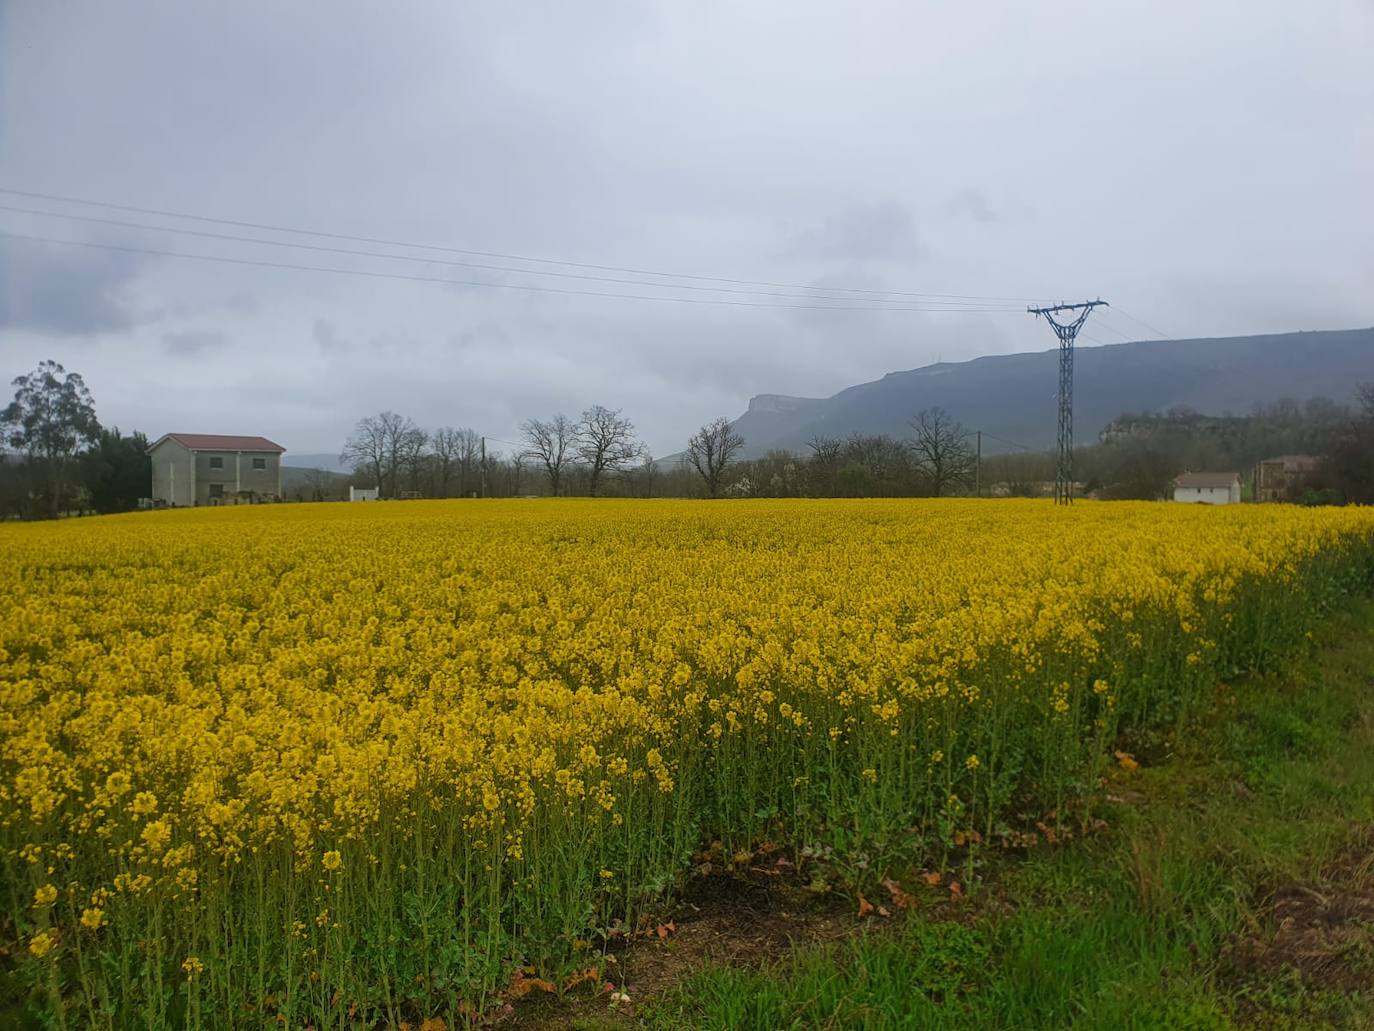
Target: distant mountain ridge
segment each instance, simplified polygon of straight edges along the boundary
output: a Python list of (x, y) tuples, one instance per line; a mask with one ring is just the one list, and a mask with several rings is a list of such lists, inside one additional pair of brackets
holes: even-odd
[[(1075, 357), (1075, 439), (1080, 445), (1095, 442), (1099, 433), (1121, 413), (1186, 406), (1208, 414), (1247, 414), (1257, 402), (1325, 396), (1342, 403), (1350, 401), (1357, 383), (1374, 380), (1374, 328), (1234, 337), (1135, 342), (1078, 348)], [(970, 430), (984, 430), (984, 453), (1012, 450), (1015, 444), (1040, 450), (1053, 447), (1056, 432), (1057, 350), (989, 356), (958, 363), (941, 363), (907, 371), (892, 372), (875, 381), (852, 386), (824, 399), (761, 393), (733, 424), (746, 441), (744, 457), (756, 457), (776, 448), (802, 452), (813, 435), (846, 436), (850, 433), (908, 435), (908, 421), (921, 409), (940, 406)]]
[(288, 451), (282, 458), (282, 466), (303, 469), (318, 469), (333, 473), (347, 473), (351, 471), (341, 460), (337, 453), (310, 453), (293, 455)]

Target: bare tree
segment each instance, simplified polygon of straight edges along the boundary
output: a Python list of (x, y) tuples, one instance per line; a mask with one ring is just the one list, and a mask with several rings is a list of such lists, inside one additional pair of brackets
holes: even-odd
[(475, 430), (466, 427), (458, 430), (458, 451), (460, 482), (460, 493), (465, 497), (473, 495), (475, 491), (474, 483), (480, 483), (480, 471), (479, 467), (482, 437)]
[(635, 436), (633, 424), (621, 415), (619, 410), (610, 410), (600, 405), (595, 405), (583, 412), (576, 429), (576, 454), (589, 469), (589, 494), (596, 497), (603, 473), (622, 469), (641, 455), (642, 446)]
[[(305, 470), (302, 480), (302, 487), (309, 492), (309, 500), (317, 502), (324, 501), (332, 493), (334, 482), (330, 474), (322, 469), (310, 468)], [(302, 492), (298, 490), (298, 498)]]
[(341, 461), (352, 464), (355, 469), (366, 468), (375, 475), (376, 485), (387, 496), (396, 497), (401, 468), (414, 463), (425, 442), (425, 435), (410, 418), (388, 411), (359, 421), (341, 453)]
[(397, 465), (400, 470), (404, 470), (408, 480), (409, 490), (418, 492), (428, 439), (428, 435), (424, 430), (412, 425), (400, 435), (397, 446)]
[(557, 496), (560, 492), (564, 472), (575, 444), (576, 427), (568, 417), (560, 413), (547, 421), (534, 419), (526, 421), (521, 428), (526, 456), (542, 463), (548, 476), (552, 493)]
[(844, 449), (844, 442), (837, 437), (818, 434), (811, 437), (807, 442), (807, 447), (812, 451), (812, 457), (807, 463), (806, 469), (811, 491), (814, 496), (831, 496), (836, 492), (837, 478)]
[(430, 447), (438, 488), (438, 497), (449, 498), (449, 483), (457, 469), (461, 454), (461, 431), (450, 427), (442, 427), (435, 430), (430, 437)]
[(383, 487), (383, 469), (387, 458), (386, 435), (382, 420), (393, 413), (383, 413), (383, 416), (369, 416), (359, 420), (352, 435), (347, 440), (340, 455), (341, 462), (351, 465), (357, 471), (365, 469), (372, 474), (375, 486)]
[(950, 487), (966, 481), (972, 473), (975, 459), (969, 440), (969, 433), (941, 407), (922, 410), (910, 424), (915, 436), (909, 443), (918, 464), (934, 496), (939, 497)]
[(837, 462), (843, 452), (844, 444), (839, 438), (817, 434), (807, 441), (807, 446), (813, 453), (812, 460), (825, 464), (831, 464)]
[(719, 498), (726, 470), (734, 457), (745, 444), (744, 438), (736, 432), (728, 419), (721, 417), (702, 427), (689, 439), (687, 453), (688, 460), (703, 480), (710, 498)]
[(650, 453), (646, 449), (641, 463), (638, 477), (644, 491), (644, 497), (653, 498), (654, 485), (658, 477), (659, 471), (657, 463)]
[(411, 419), (391, 412), (384, 412), (378, 418), (382, 427), (385, 456), (385, 473), (389, 482), (388, 496), (396, 498), (399, 492), (399, 480), (402, 468), (408, 463), (411, 454), (423, 446), (423, 434)]

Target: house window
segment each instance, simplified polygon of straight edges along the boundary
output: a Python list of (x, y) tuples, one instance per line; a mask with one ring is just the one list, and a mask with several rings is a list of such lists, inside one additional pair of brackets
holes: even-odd
[(224, 460), (222, 456), (211, 456), (209, 459), (209, 468), (213, 470), (223, 469)]
[(265, 457), (254, 457), (252, 460), (252, 468), (255, 470), (265, 470), (267, 467), (267, 462)]
[(224, 491), (224, 485), (220, 483), (213, 483), (209, 485), (209, 497), (213, 499), (218, 499), (223, 497)]

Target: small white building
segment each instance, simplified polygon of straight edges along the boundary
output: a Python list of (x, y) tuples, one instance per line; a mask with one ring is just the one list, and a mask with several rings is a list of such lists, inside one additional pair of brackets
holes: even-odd
[(1201, 472), (1181, 474), (1175, 481), (1174, 501), (1183, 502), (1222, 505), (1239, 503), (1241, 499), (1241, 480), (1239, 474), (1234, 472)]
[(152, 495), (155, 502), (175, 507), (248, 503), (279, 499), (281, 495), (281, 456), (285, 449), (266, 438), (255, 436), (170, 433), (162, 436), (148, 450), (152, 463)]
[(379, 488), (360, 488), (349, 485), (349, 500), (352, 502), (360, 502), (375, 501), (379, 500)]

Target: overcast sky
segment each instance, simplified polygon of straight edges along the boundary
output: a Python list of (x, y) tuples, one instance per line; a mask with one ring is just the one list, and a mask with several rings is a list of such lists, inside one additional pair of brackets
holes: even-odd
[[(1372, 0), (1100, 0), (986, 3), (645, 0), (503, 3), (0, 0), (0, 187), (342, 234), (517, 255), (774, 283), (1050, 300), (1100, 296), (1118, 306), (1086, 331), (1099, 343), (1150, 336), (1122, 310), (1177, 337), (1364, 326), (1374, 323), (1374, 10)], [(657, 454), (675, 451), (702, 421), (741, 412), (757, 392), (823, 396), (896, 369), (1050, 346), (1050, 331), (1024, 312), (833, 311), (625, 300), (230, 264), (0, 238), (0, 375), (6, 381), (50, 357), (85, 375), (103, 422), (129, 430), (264, 433), (296, 453), (336, 451), (358, 417), (385, 409), (510, 439), (523, 419), (600, 404), (625, 410)], [(0, 211), (0, 232), (155, 250), (446, 279), (773, 304), (844, 305), (834, 301), (674, 290), (258, 245)], [(0, 205), (388, 253), (399, 249), (169, 219), (2, 194)], [(412, 250), (425, 257), (629, 279), (647, 277)]]

